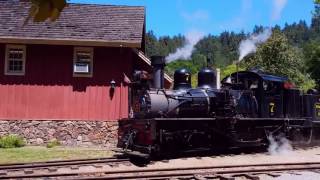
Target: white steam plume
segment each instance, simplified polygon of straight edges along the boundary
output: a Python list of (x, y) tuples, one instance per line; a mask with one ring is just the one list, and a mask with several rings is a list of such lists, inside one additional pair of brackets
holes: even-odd
[(268, 138), (270, 145), (269, 143), (268, 151), (270, 155), (287, 155), (292, 153), (293, 149), (290, 143), (290, 141), (283, 136), (281, 136), (276, 139), (271, 135), (269, 135)]
[(204, 33), (196, 31), (192, 31), (186, 34), (186, 41), (185, 45), (181, 48), (178, 48), (175, 53), (173, 53), (169, 54), (166, 58), (167, 62), (170, 62), (178, 59), (182, 59), (185, 60), (190, 59), (191, 56), (194, 49), (194, 46), (204, 37)]
[(270, 28), (266, 28), (262, 33), (258, 34), (254, 34), (252, 35), (247, 39), (240, 42), (240, 45), (238, 50), (240, 55), (239, 57), (239, 61), (240, 61), (246, 56), (251, 53), (252, 53), (256, 52), (257, 46), (258, 45), (263, 43), (268, 40), (272, 33), (272, 31)]
[(281, 18), (281, 14), (287, 3), (287, 0), (273, 0), (273, 6), (272, 15), (272, 19), (273, 21), (278, 20)]

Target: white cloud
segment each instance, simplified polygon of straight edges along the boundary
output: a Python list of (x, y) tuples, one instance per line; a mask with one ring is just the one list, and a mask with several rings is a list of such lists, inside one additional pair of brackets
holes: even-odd
[(287, 0), (273, 0), (273, 6), (272, 13), (272, 17), (271, 17), (273, 21), (279, 20), (281, 17), (282, 12), (285, 7), (287, 3)]
[(245, 27), (246, 24), (248, 19), (249, 19), (250, 11), (252, 8), (252, 0), (242, 0), (241, 3), (240, 13), (233, 17), (230, 21), (224, 23), (223, 22), (221, 26), (220, 24), (220, 29), (223, 30), (237, 29), (241, 29)]
[(193, 22), (201, 20), (205, 20), (204, 21), (209, 19), (209, 13), (207, 11), (203, 10), (197, 10), (191, 13), (183, 12), (182, 11), (181, 15), (185, 20)]

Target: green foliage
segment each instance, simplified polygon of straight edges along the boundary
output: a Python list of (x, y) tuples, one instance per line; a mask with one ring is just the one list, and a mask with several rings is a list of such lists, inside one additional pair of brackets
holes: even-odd
[(50, 161), (59, 159), (60, 160), (80, 159), (93, 158), (104, 158), (113, 156), (114, 152), (105, 148), (94, 148), (72, 147), (64, 147), (48, 148), (40, 146), (26, 146), (21, 148), (7, 148), (9, 149), (0, 148), (0, 164), (17, 163), (30, 163)]
[(311, 29), (313, 34), (311, 35), (315, 36), (319, 36), (320, 32), (320, 3), (315, 3), (315, 9), (313, 13), (313, 16), (311, 22)]
[(50, 21), (55, 21), (60, 15), (60, 14), (67, 4), (66, 0), (30, 0), (32, 4), (29, 10), (29, 15), (27, 19), (26, 18), (26, 22), (31, 18), (33, 18), (33, 21), (38, 22), (42, 22), (48, 19), (52, 20)]
[(304, 70), (304, 63), (302, 53), (298, 49), (291, 46), (288, 41), (284, 34), (278, 31), (274, 31), (272, 35), (268, 40), (268, 41), (259, 47), (258, 46), (257, 52), (253, 56), (249, 57), (244, 60), (246, 69), (259, 66), (266, 72), (278, 75), (286, 76), (294, 83), (302, 88), (312, 86), (312, 82), (308, 76), (303, 75)]
[(204, 67), (207, 66), (207, 57), (202, 54), (193, 54), (192, 57), (192, 64), (198, 68)]
[(310, 89), (312, 89), (316, 87), (316, 82), (311, 78), (309, 74), (305, 75), (301, 73), (300, 73), (297, 75), (301, 77), (298, 78), (301, 79), (300, 85), (300, 89), (304, 90), (305, 92)]
[(25, 140), (21, 137), (17, 135), (6, 135), (8, 136), (4, 136), (0, 138), (0, 148), (11, 148), (22, 147), (26, 145)]
[(192, 74), (191, 79), (192, 77), (191, 82), (191, 84), (193, 88), (197, 87), (198, 83), (198, 78), (197, 74)]
[(248, 36), (243, 33), (244, 32), (237, 34), (233, 32), (224, 32), (217, 36), (209, 35), (205, 37), (201, 40), (198, 43), (195, 48), (194, 54), (200, 54), (213, 60), (213, 64), (217, 67), (224, 67), (231, 64), (232, 63), (237, 59), (238, 59), (238, 46), (241, 41), (247, 37)]
[[(222, 68), (220, 72), (221, 72), (221, 80), (226, 77), (230, 75), (235, 72), (237, 72), (237, 67), (235, 63), (233, 64), (232, 64), (226, 67)], [(240, 65), (238, 70), (241, 71), (245, 70), (246, 69), (241, 66)]]
[(173, 74), (176, 69), (183, 68), (188, 68), (186, 69), (190, 70), (191, 74), (196, 74), (201, 67), (194, 64), (193, 61), (187, 60), (177, 60), (175, 61), (174, 61), (170, 63), (166, 66), (166, 69), (165, 69), (167, 73), (171, 76), (173, 76)]
[(300, 47), (307, 41), (309, 41), (312, 35), (311, 31), (308, 26), (306, 22), (301, 20), (299, 23), (294, 23), (290, 25), (286, 24), (285, 25), (283, 32), (286, 36), (289, 41), (290, 44), (296, 46), (300, 46)]
[(178, 47), (182, 47), (185, 42), (185, 37), (181, 35), (175, 36), (174, 35), (171, 39), (169, 36), (165, 36), (158, 38), (155, 35), (153, 31), (150, 31), (146, 33), (146, 54), (150, 57), (155, 55), (159, 55), (166, 56), (170, 54), (171, 53), (175, 52)]
[(304, 47), (304, 54), (306, 59), (307, 69), (311, 76), (317, 83), (317, 87), (319, 90), (320, 76), (320, 42), (318, 41), (314, 41), (309, 43)]
[(46, 147), (48, 148), (52, 148), (58, 146), (62, 145), (61, 144), (57, 139), (53, 139), (48, 142)]

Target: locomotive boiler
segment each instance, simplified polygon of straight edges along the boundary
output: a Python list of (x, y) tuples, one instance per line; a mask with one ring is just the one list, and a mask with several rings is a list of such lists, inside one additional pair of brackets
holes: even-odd
[(318, 125), (320, 121), (320, 97), (316, 92), (311, 90), (304, 94), (298, 89), (294, 88), (287, 78), (271, 75), (257, 70), (236, 72), (223, 79), (221, 89), (217, 89), (216, 71), (206, 66), (198, 73), (198, 85), (195, 89), (191, 87), (191, 74), (188, 70), (183, 68), (175, 71), (173, 89), (168, 90), (163, 88), (163, 74), (165, 63), (164, 57), (156, 56), (151, 59), (154, 70), (151, 84), (140, 71), (135, 73), (135, 82), (133, 88), (133, 117), (119, 122), (119, 138), (118, 145), (127, 153), (149, 156), (161, 156), (176, 153), (195, 151), (207, 151), (228, 148), (257, 147), (268, 146), (268, 136), (284, 135), (293, 141), (305, 144), (311, 143), (318, 135)]

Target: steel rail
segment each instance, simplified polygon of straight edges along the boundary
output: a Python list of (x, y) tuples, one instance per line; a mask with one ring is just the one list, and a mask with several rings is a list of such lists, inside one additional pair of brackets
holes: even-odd
[[(282, 163), (262, 164), (240, 165), (211, 166), (193, 167), (170, 168), (154, 169), (146, 169), (124, 170), (114, 170), (116, 171), (109, 170), (89, 172), (79, 172), (61, 173), (33, 174), (5, 176), (0, 177), (0, 178), (5, 179), (30, 178), (53, 177), (68, 177), (72, 178), (77, 177), (76, 179), (126, 179), (149, 178), (174, 177), (185, 176), (189, 176), (197, 174), (208, 174), (208, 173), (220, 175), (225, 174), (235, 174), (252, 173), (271, 172), (282, 171), (305, 170), (309, 170), (320, 169), (320, 162), (303, 162), (299, 163)], [(99, 175), (97, 176), (91, 176), (93, 175)]]
[(30, 162), (16, 163), (10, 163), (0, 164), (0, 168), (6, 166), (22, 165), (27, 164), (33, 164), (48, 163), (56, 163), (63, 162), (78, 161), (94, 160), (106, 159), (110, 159), (114, 158), (115, 160), (115, 157), (103, 157), (99, 158), (93, 158), (81, 159), (77, 159), (61, 160), (45, 161), (34, 162)]
[(14, 169), (16, 170), (20, 169), (35, 168), (40, 168), (53, 167), (57, 166), (57, 167), (61, 166), (74, 165), (79, 165), (103, 163), (123, 162), (129, 161), (129, 159), (121, 158), (120, 159), (116, 158), (96, 158), (94, 159), (86, 159), (68, 160), (56, 161), (38, 162), (34, 163), (14, 164), (4, 164), (0, 165), (0, 170), (10, 170)]
[(187, 177), (191, 177), (195, 175), (204, 175), (211, 174), (216, 176), (229, 175), (229, 174), (234, 175), (241, 175), (246, 174), (259, 173), (263, 174), (264, 173), (290, 171), (294, 171), (311, 170), (320, 169), (320, 165), (312, 166), (303, 166), (301, 165), (293, 167), (283, 167), (282, 165), (278, 167), (277, 166), (273, 167), (272, 166), (260, 167), (255, 168), (253, 167), (250, 168), (245, 166), (237, 169), (231, 169), (223, 170), (222, 168), (217, 170), (211, 169), (195, 169), (191, 170), (169, 171), (158, 171), (146, 173), (141, 172), (137, 173), (119, 174), (112, 175), (108, 174), (104, 176), (98, 177), (91, 177), (77, 178), (78, 180), (82, 180), (105, 179), (130, 179), (153, 178), (160, 178)]

